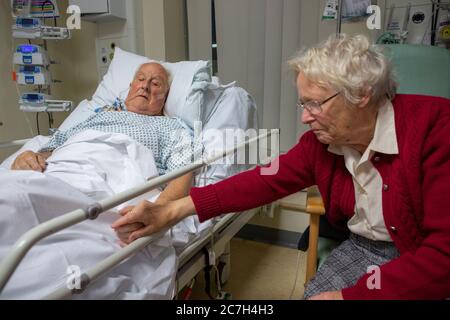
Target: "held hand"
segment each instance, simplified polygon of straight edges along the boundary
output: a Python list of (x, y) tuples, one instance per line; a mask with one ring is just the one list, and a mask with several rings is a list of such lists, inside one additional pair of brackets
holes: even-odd
[[(145, 201), (140, 202), (137, 206), (124, 208), (120, 213), (122, 217), (112, 224), (112, 228), (118, 233), (122, 234), (119, 237), (123, 243), (129, 243), (138, 238), (150, 235), (172, 226), (185, 217), (194, 212), (190, 209), (190, 205), (186, 206), (186, 201), (190, 201), (190, 196), (182, 199), (164, 204), (158, 204)], [(124, 238), (128, 235), (127, 239)]]
[[(136, 223), (127, 224), (116, 228), (115, 227), (115, 231), (120, 241), (120, 246), (124, 246), (130, 243), (129, 238), (132, 233), (146, 226), (142, 223), (138, 222)], [(131, 212), (135, 207), (133, 206), (128, 206), (120, 211), (119, 214), (122, 216), (124, 216)]]
[(343, 300), (342, 292), (340, 291), (334, 291), (332, 292), (324, 292), (310, 298), (307, 300)]
[(11, 167), (12, 170), (31, 170), (41, 172), (45, 171), (47, 165), (45, 157), (39, 153), (35, 153), (32, 151), (26, 151), (17, 156)]
[[(123, 243), (129, 243), (138, 238), (150, 235), (172, 226), (184, 218), (195, 213), (195, 207), (190, 196), (163, 204), (152, 203), (147, 201), (140, 202), (137, 206), (124, 208), (120, 213), (122, 217), (112, 224), (112, 228), (121, 234), (120, 238)], [(123, 239), (128, 234), (129, 234), (127, 239)]]

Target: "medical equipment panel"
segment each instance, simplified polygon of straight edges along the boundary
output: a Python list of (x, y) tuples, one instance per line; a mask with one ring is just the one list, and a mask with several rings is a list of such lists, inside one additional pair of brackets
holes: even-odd
[(52, 18), (55, 17), (59, 17), (59, 10), (57, 5), (56, 0), (31, 0), (30, 11), (30, 15), (34, 17), (42, 18), (46, 18), (48, 17)]
[(28, 16), (30, 15), (31, 7), (31, 0), (12, 0), (11, 2), (12, 12), (12, 16), (15, 18), (19, 16)]
[(53, 40), (51, 39), (58, 40), (69, 39), (71, 38), (71, 34), (69, 29), (67, 28), (58, 27), (46, 26), (42, 26), (41, 29), (42, 35), (42, 39)]
[(51, 78), (49, 73), (45, 68), (41, 66), (29, 65), (22, 65), (17, 73), (16, 80), (19, 85), (37, 85), (46, 86), (51, 84)]
[(72, 101), (57, 100), (51, 99), (51, 96), (41, 93), (32, 92), (30, 93), (26, 93), (22, 94), (21, 98), (19, 101), (20, 106), (20, 110), (28, 112), (48, 112), (63, 111), (67, 111), (71, 110), (72, 106)]
[(38, 106), (36, 107), (44, 106), (45, 102), (48, 98), (48, 95), (40, 93), (24, 93), (21, 98), (20, 101), (21, 104), (27, 104), (30, 106)]
[(436, 19), (436, 26), (435, 28), (437, 33), (436, 38), (436, 42), (439, 46), (443, 47), (450, 48), (450, 2), (448, 1), (445, 3), (437, 3), (435, 4), (437, 8), (438, 12), (438, 16)]
[(48, 18), (59, 17), (59, 11), (58, 6), (56, 0), (11, 0), (12, 14), (13, 18), (20, 17), (25, 17)]
[(12, 34), (14, 38), (27, 39), (47, 39), (45, 40), (57, 39), (62, 40), (71, 38), (71, 34), (69, 29), (60, 27), (43, 25), (40, 19), (36, 18), (28, 17), (18, 17), (12, 27)]
[(448, 47), (448, 43), (450, 38), (446, 33), (450, 28), (445, 27), (450, 24), (450, 1), (446, 0), (439, 1), (435, 0), (426, 1), (418, 0), (386, 0), (386, 19), (384, 31), (378, 39), (376, 43), (385, 44), (416, 44)]
[[(69, 29), (57, 26), (57, 20), (59, 13), (57, 2), (53, 0), (11, 0), (12, 15), (14, 18), (14, 22), (12, 26), (12, 37), (18, 39), (27, 39), (29, 43), (19, 44), (13, 54), (12, 62), (13, 66), (13, 80), (16, 84), (19, 97), (18, 102), (20, 110), (26, 112), (47, 112), (48, 114), (50, 133), (52, 132), (53, 118), (51, 112), (68, 111), (72, 110), (73, 102), (66, 100), (57, 100), (52, 98), (52, 84), (63, 81), (53, 79), (51, 75), (50, 66), (55, 63), (51, 58), (47, 50), (47, 40), (62, 40), (71, 38), (71, 33)], [(36, 115), (36, 124), (39, 135), (39, 116)], [(23, 93), (20, 88), (27, 85), (27, 92)], [(47, 24), (46, 21), (52, 21), (52, 25)], [(34, 86), (34, 89), (30, 89), (29, 86)], [(39, 41), (39, 44), (33, 43)]]
[(47, 51), (41, 47), (37, 45), (27, 44), (24, 44), (17, 46), (16, 51), (13, 56), (13, 64), (20, 65), (36, 65), (49, 66), (50, 62)]
[(35, 18), (26, 18), (18, 17), (15, 22), (16, 23), (12, 26), (13, 38), (22, 38), (29, 39), (27, 38), (33, 39), (41, 37), (41, 23), (39, 19)]

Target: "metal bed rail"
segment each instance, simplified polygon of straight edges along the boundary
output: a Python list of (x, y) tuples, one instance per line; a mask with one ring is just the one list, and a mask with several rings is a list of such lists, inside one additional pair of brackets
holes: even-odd
[[(140, 186), (122, 192), (112, 197), (102, 200), (87, 207), (75, 210), (41, 224), (30, 230), (24, 234), (16, 241), (11, 250), (0, 263), (0, 298), (3, 289), (18, 266), (26, 254), (32, 247), (36, 243), (42, 239), (59, 231), (89, 219), (94, 220), (101, 214), (108, 210), (113, 208), (122, 203), (130, 200), (188, 173), (209, 165), (258, 141), (269, 137), (273, 135), (279, 135), (279, 129), (272, 129), (258, 136), (251, 138), (235, 147), (208, 158), (175, 170), (167, 174), (152, 179)], [(50, 299), (60, 299), (72, 294), (82, 293), (90, 282), (91, 283), (103, 274), (142, 248), (151, 243), (155, 236), (149, 236), (137, 240), (128, 246), (122, 248), (114, 254), (100, 262), (88, 271), (81, 275), (80, 287), (71, 289), (64, 286), (47, 297)]]
[(16, 140), (8, 142), (1, 142), (0, 145), (0, 149), (2, 148), (6, 148), (16, 146), (22, 146), (32, 139), (23, 139), (21, 140)]

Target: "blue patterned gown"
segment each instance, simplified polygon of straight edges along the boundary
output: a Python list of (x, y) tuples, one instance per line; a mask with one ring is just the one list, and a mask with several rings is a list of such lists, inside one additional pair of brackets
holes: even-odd
[(191, 163), (193, 158), (193, 140), (188, 130), (185, 129), (178, 119), (161, 116), (149, 116), (125, 111), (115, 112), (103, 111), (90, 116), (87, 120), (65, 131), (57, 131), (52, 137), (49, 142), (40, 149), (39, 152), (52, 151), (61, 146), (71, 137), (85, 130), (91, 129), (109, 133), (120, 133), (128, 136), (150, 149), (153, 153), (159, 174), (162, 175), (175, 169)]

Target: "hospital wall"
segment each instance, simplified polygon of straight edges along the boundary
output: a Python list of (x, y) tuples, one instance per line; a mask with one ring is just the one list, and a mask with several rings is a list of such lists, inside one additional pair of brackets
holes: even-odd
[(154, 59), (172, 62), (182, 61), (187, 59), (187, 35), (185, 14), (183, 0), (133, 0), (137, 8), (142, 7), (141, 15), (139, 18), (142, 22), (142, 31), (139, 32), (138, 43), (142, 44), (144, 48), (143, 54)]

